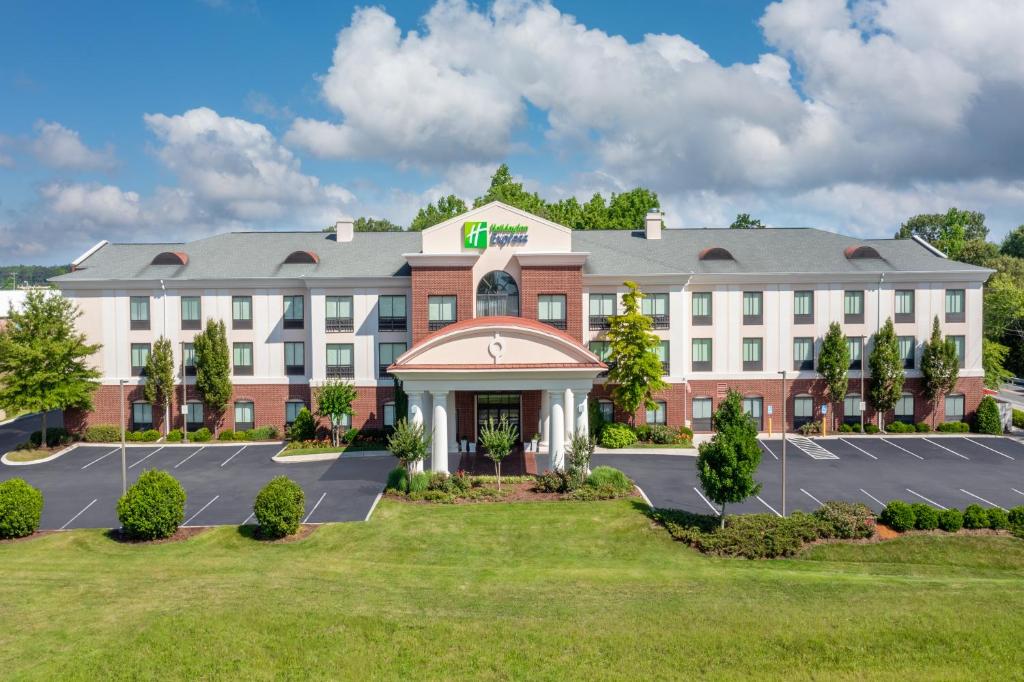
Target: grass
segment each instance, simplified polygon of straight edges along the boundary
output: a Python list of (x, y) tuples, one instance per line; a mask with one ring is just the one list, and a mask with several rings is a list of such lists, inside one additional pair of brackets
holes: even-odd
[(35, 449), (15, 450), (7, 453), (6, 460), (14, 462), (32, 462), (43, 459), (52, 455), (67, 446), (61, 446), (61, 447), (49, 449)]
[(305, 540), (286, 544), (260, 544), (235, 528), (219, 528), (181, 543), (136, 546), (114, 543), (100, 531), (74, 531), (0, 545), (0, 667), (6, 678), (63, 679), (151, 678), (220, 679), (330, 678), (335, 679), (693, 679), (1009, 679), (1019, 676), (1024, 660), (1018, 636), (1024, 626), (1024, 542), (1008, 537), (913, 537), (872, 545), (820, 545), (794, 561), (751, 561), (708, 558), (672, 541), (630, 501), (498, 504), (458, 506), (408, 505), (384, 499), (370, 523), (327, 525)]
[(388, 447), (382, 443), (355, 443), (349, 445), (337, 447), (314, 447), (287, 449), (279, 455), (282, 457), (315, 454), (373, 451), (385, 451)]

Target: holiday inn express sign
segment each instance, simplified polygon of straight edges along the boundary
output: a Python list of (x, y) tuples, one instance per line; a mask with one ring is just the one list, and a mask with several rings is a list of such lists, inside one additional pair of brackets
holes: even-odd
[(463, 227), (464, 247), (472, 249), (483, 249), (489, 246), (523, 245), (527, 243), (528, 235), (528, 226), (521, 224), (489, 224), (485, 221), (466, 221)]

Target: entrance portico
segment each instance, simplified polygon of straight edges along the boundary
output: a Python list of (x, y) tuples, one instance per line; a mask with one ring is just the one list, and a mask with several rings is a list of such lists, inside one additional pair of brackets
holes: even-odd
[[(452, 324), (426, 337), (396, 360), (388, 370), (401, 380), (409, 401), (409, 420), (429, 426), (425, 414), (430, 413), (429, 429), (432, 457), (431, 468), (435, 471), (449, 471), (449, 453), (457, 450), (457, 425), (465, 420), (456, 417), (455, 394), (461, 392), (496, 395), (540, 392), (541, 402), (540, 418), (536, 424), (527, 423), (531, 417), (520, 412), (520, 438), (528, 441), (536, 428), (542, 435), (542, 450), (546, 444), (548, 466), (553, 469), (564, 467), (565, 449), (574, 432), (588, 430), (587, 398), (595, 379), (606, 367), (596, 356), (567, 334), (538, 321), (512, 317), (485, 317)], [(475, 431), (478, 422), (475, 399), (471, 423)]]

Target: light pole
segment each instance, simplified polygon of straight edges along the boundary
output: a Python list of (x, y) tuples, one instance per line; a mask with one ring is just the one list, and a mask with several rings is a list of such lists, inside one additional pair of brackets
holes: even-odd
[(126, 462), (126, 437), (125, 414), (125, 387), (127, 380), (119, 379), (120, 395), (121, 457), (122, 496), (126, 495), (127, 485)]
[(785, 369), (778, 372), (782, 377), (783, 386), (782, 395), (782, 425), (781, 429), (782, 433), (782, 476), (781, 483), (782, 501), (781, 505), (782, 511), (782, 516), (786, 517), (786, 462), (787, 422), (786, 410), (787, 402), (787, 387), (786, 383), (787, 373)]
[(864, 409), (866, 406), (866, 397), (864, 391), (866, 363), (866, 336), (862, 335), (861, 339), (860, 358), (860, 404), (858, 405), (860, 416), (861, 433), (864, 433)]
[(183, 426), (182, 430), (183, 436), (183, 443), (188, 443), (188, 426), (187, 422), (188, 412), (186, 374), (185, 342), (181, 342), (181, 371), (182, 393), (182, 399), (179, 411), (181, 412), (183, 420)]

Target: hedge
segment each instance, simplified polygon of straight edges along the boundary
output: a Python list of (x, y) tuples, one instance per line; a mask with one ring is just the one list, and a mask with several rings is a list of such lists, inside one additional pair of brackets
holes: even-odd
[(165, 538), (173, 535), (184, 519), (184, 509), (187, 497), (185, 491), (179, 482), (167, 472), (158, 470), (146, 470), (119, 500), (117, 504), (117, 515), (127, 536), (137, 539), (148, 540)]
[(87, 427), (83, 435), (83, 440), (87, 442), (115, 442), (120, 440), (120, 428), (115, 425), (96, 425)]
[(909, 504), (901, 500), (892, 500), (885, 507), (879, 517), (879, 521), (896, 531), (903, 532), (911, 529), (915, 527), (916, 517), (913, 507)]
[(887, 425), (885, 430), (889, 433), (912, 433), (916, 431), (914, 425), (896, 421)]
[[(53, 427), (47, 429), (47, 446), (52, 447), (70, 444), (73, 440), (72, 435), (65, 429), (61, 427)], [(35, 431), (29, 436), (29, 441), (33, 447), (40, 447), (42, 439), (42, 435), (41, 431)]]
[(288, 477), (282, 475), (274, 478), (265, 485), (256, 496), (253, 507), (254, 515), (259, 525), (260, 534), (268, 538), (280, 538), (297, 533), (305, 510), (305, 497), (302, 488)]
[(38, 529), (44, 504), (42, 492), (19, 477), (0, 482), (0, 539), (6, 539), (24, 537), (32, 534)]
[(957, 509), (947, 509), (939, 511), (939, 528), (945, 531), (954, 533), (960, 530), (963, 526), (964, 517), (962, 512)]
[(936, 427), (936, 431), (950, 433), (966, 433), (970, 431), (969, 425), (967, 423), (960, 421), (954, 421), (952, 422), (945, 422), (940, 424)]
[(922, 502), (911, 505), (915, 514), (915, 523), (914, 527), (919, 530), (934, 530), (938, 528), (939, 514), (939, 510), (925, 503)]

